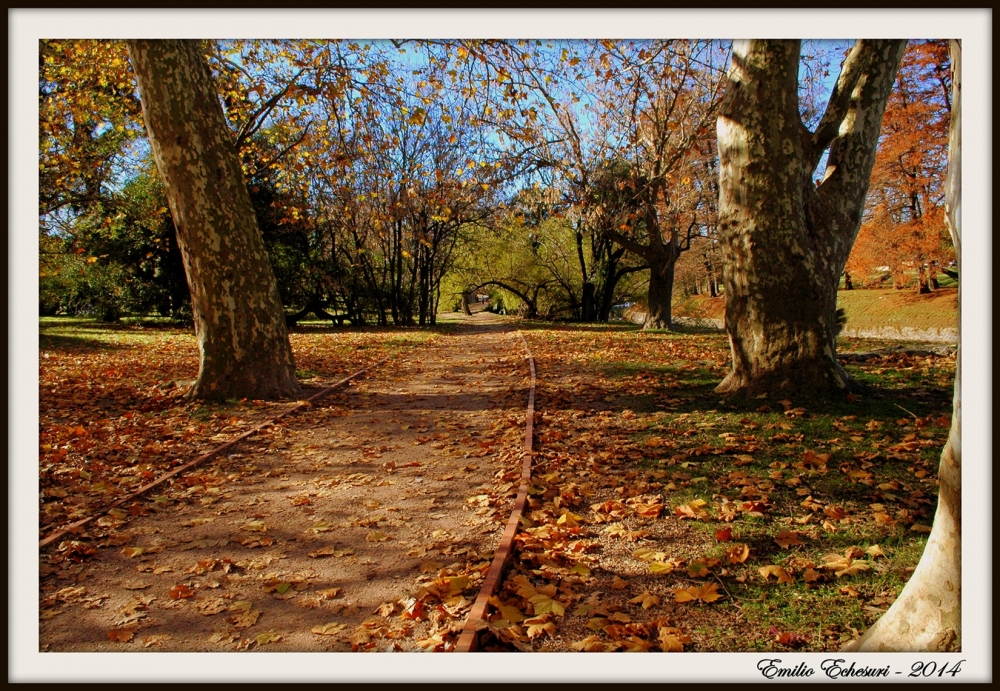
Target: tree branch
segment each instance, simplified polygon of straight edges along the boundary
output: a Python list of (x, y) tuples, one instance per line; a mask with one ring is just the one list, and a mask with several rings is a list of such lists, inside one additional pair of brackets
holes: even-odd
[(307, 69), (302, 69), (295, 75), (283, 89), (272, 96), (247, 118), (237, 134), (234, 146), (238, 152), (250, 137), (258, 131), (269, 113), (275, 108), (277, 104), (288, 92), (296, 83), (298, 79)]

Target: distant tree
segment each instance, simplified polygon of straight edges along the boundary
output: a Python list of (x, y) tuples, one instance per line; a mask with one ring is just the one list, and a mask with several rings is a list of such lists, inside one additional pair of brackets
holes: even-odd
[(177, 231), (177, 236), (187, 275), (201, 357), (200, 373), (189, 395), (200, 398), (276, 398), (295, 395), (300, 391), (276, 282), (251, 206), (239, 161), (200, 40), (130, 40), (127, 46), (142, 100), (144, 120)]

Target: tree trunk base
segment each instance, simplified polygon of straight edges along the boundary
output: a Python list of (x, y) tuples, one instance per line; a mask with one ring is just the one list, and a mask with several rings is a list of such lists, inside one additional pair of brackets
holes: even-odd
[(832, 362), (821, 360), (810, 363), (799, 360), (782, 367), (754, 372), (749, 372), (738, 368), (731, 371), (715, 389), (716, 393), (737, 397), (755, 397), (764, 395), (785, 396), (804, 396), (808, 398), (827, 397), (841, 393), (849, 393), (856, 384), (836, 360)]
[[(283, 367), (274, 367), (273, 365), (269, 368), (247, 366), (240, 377), (231, 376), (227, 377), (201, 374), (185, 395), (188, 399), (209, 400), (241, 399), (262, 400), (271, 400), (295, 398), (300, 395), (301, 389), (293, 371), (289, 372)], [(246, 374), (247, 370), (261, 373), (256, 376)]]
[(644, 321), (642, 328), (643, 331), (654, 330), (673, 330), (673, 324), (671, 318), (657, 317), (647, 317)]

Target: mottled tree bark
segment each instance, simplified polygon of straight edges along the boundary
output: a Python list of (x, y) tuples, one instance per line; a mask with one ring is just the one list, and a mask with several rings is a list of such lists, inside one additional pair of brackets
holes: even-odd
[[(812, 133), (801, 123), (796, 92), (800, 41), (757, 40), (736, 42), (717, 126), (720, 161), (719, 237), (723, 255), (727, 329), (732, 352), (732, 370), (716, 390), (740, 395), (809, 393), (818, 395), (848, 388), (849, 377), (839, 365), (835, 355), (837, 286), (859, 228), (883, 115), (906, 41), (859, 40), (847, 58), (818, 129)], [(825, 149), (830, 148), (824, 180), (814, 185), (812, 175)]]
[[(897, 651), (914, 652), (934, 652), (957, 651), (961, 646), (961, 406), (960, 347), (956, 365), (952, 424), (948, 440), (941, 457), (939, 473), (939, 502), (927, 544), (915, 571), (892, 606), (862, 637), (848, 644), (843, 650), (863, 652)], [(946, 216), (960, 266), (961, 206), (961, 45), (954, 39), (951, 43), (951, 60), (953, 73), (948, 175), (946, 185)]]
[(199, 376), (188, 395), (198, 398), (277, 398), (296, 395), (300, 391), (276, 282), (251, 205), (234, 145), (199, 40), (130, 40), (127, 45), (140, 92), (144, 120), (155, 159), (166, 192), (186, 270), (201, 358)]

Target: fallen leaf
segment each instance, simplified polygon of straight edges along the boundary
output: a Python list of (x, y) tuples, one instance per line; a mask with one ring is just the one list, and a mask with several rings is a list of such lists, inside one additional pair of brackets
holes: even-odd
[(551, 613), (560, 616), (565, 615), (565, 607), (558, 601), (553, 599), (547, 595), (542, 594), (538, 594), (528, 600), (534, 605), (534, 610), (536, 615), (547, 613)]
[(194, 597), (194, 593), (190, 588), (190, 587), (184, 584), (178, 584), (171, 588), (168, 592), (169, 597), (174, 600), (177, 600)]
[(714, 583), (706, 583), (700, 587), (696, 586), (685, 588), (679, 588), (674, 591), (674, 598), (676, 602), (681, 602), (700, 601), (706, 603), (710, 603), (723, 598), (724, 596), (718, 592), (718, 584)]
[(729, 563), (732, 564), (744, 563), (750, 555), (750, 549), (748, 545), (742, 544), (738, 545), (735, 545), (726, 552), (726, 558)]
[(259, 646), (270, 644), (282, 640), (282, 635), (276, 633), (272, 631), (259, 633), (254, 639)]
[(679, 566), (678, 560), (672, 560), (670, 561), (654, 561), (649, 564), (649, 569), (651, 573), (658, 574), (667, 574), (673, 572), (677, 566)]
[(793, 546), (800, 546), (806, 544), (800, 538), (800, 534), (795, 531), (781, 530), (778, 535), (774, 539), (777, 544), (784, 549), (787, 549)]
[(777, 579), (778, 583), (794, 583), (794, 579), (783, 567), (776, 565), (770, 565), (759, 568), (759, 572), (766, 582), (772, 575)]
[(703, 507), (707, 505), (707, 502), (701, 499), (696, 499), (685, 504), (675, 507), (674, 514), (681, 519), (706, 520), (709, 518), (709, 514)]
[(880, 557), (886, 557), (879, 545), (871, 545), (865, 552), (874, 558), (872, 559), (876, 559)]
[(110, 630), (107, 634), (108, 639), (114, 642), (127, 642), (131, 641), (135, 634), (137, 624), (132, 624), (127, 626)]
[(640, 604), (644, 610), (656, 605), (660, 604), (661, 601), (659, 597), (646, 592), (628, 601), (634, 604)]
[(673, 627), (661, 627), (659, 630), (660, 647), (663, 652), (683, 652), (684, 645), (692, 642), (692, 638), (688, 635), (682, 633), (680, 629)]
[(605, 643), (601, 641), (601, 639), (594, 635), (591, 635), (584, 639), (570, 645), (571, 649), (575, 651), (588, 652), (603, 652), (607, 649)]
[(226, 610), (227, 606), (226, 601), (222, 598), (215, 598), (210, 600), (206, 600), (195, 604), (194, 607), (201, 615), (208, 616), (218, 614)]
[(346, 628), (347, 625), (343, 623), (331, 622), (329, 623), (312, 627), (311, 632), (318, 635), (336, 635)]

